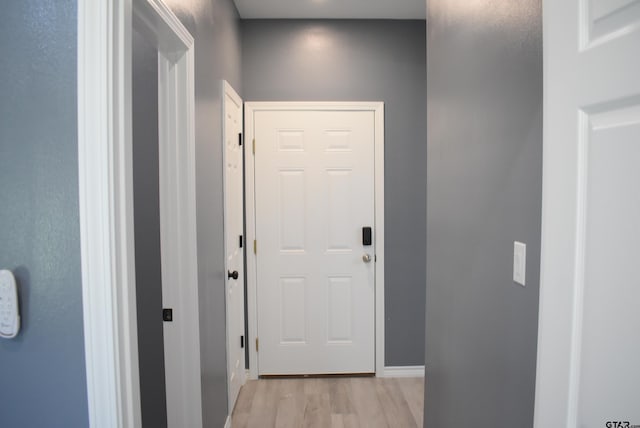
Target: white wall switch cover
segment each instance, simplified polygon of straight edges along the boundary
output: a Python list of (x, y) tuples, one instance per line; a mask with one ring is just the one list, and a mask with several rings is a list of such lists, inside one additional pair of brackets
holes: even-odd
[(520, 242), (514, 241), (513, 264), (513, 281), (525, 287), (526, 265), (526, 244)]

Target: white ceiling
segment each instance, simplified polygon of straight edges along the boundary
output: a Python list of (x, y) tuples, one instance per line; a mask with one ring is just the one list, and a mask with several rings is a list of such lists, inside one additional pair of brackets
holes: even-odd
[(234, 0), (241, 17), (245, 19), (275, 19), (279, 18), (298, 19), (426, 19), (426, 5), (425, 0)]

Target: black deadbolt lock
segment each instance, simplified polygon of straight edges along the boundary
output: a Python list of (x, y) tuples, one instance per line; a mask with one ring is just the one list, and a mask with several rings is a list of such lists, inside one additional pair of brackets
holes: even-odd
[(371, 246), (372, 244), (372, 228), (370, 227), (363, 227), (362, 230), (362, 245), (365, 246)]

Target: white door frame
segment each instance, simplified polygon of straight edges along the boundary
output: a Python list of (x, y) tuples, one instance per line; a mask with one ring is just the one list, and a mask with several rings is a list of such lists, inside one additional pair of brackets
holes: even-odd
[[(171, 380), (181, 377), (183, 381), (167, 386), (168, 426), (177, 426), (171, 421), (180, 420), (181, 426), (202, 426), (197, 293), (197, 255), (195, 221), (194, 49), (194, 40), (178, 19), (161, 0), (79, 0), (78, 5), (78, 136), (79, 192), (84, 330), (89, 420), (91, 427), (141, 427), (141, 422), (134, 250), (132, 136), (131, 112), (132, 25), (134, 18), (145, 33), (156, 41), (159, 52), (159, 81), (160, 105), (170, 106), (160, 110), (160, 180), (163, 274), (163, 281), (181, 278), (181, 288), (171, 296), (177, 316), (189, 316), (183, 325), (182, 356), (168, 362), (167, 373)], [(172, 388), (180, 389), (182, 398), (177, 402)], [(176, 247), (166, 247), (169, 241)]]
[[(245, 154), (246, 166), (245, 170), (246, 198), (245, 202), (246, 218), (247, 247), (251, 248), (256, 237), (255, 220), (255, 160), (253, 152), (253, 144), (255, 136), (254, 121), (254, 114), (259, 111), (280, 111), (284, 109), (301, 111), (308, 110), (355, 111), (372, 111), (375, 116), (375, 177), (374, 181), (375, 191), (375, 253), (376, 257), (375, 270), (375, 342), (375, 364), (377, 376), (384, 376), (384, 341), (385, 337), (384, 306), (384, 161), (384, 102), (245, 102)], [(250, 249), (247, 253), (247, 300), (248, 306), (250, 379), (258, 379), (258, 355), (256, 344), (258, 324), (257, 319), (257, 295), (256, 254)]]
[[(222, 84), (222, 130), (223, 152), (222, 154), (224, 170), (223, 177), (223, 187), (227, 192), (226, 161), (226, 137), (227, 129), (226, 125), (227, 109), (227, 105), (226, 96), (229, 96), (240, 108), (242, 114), (242, 99), (227, 81), (223, 79)], [(230, 352), (231, 341), (237, 341), (238, 337), (231, 337), (231, 333), (229, 329), (231, 325), (230, 320), (232, 312), (229, 307), (229, 303), (227, 299), (225, 302), (226, 311), (227, 329), (226, 347), (227, 351), (227, 380), (233, 370), (232, 366), (232, 362), (229, 358)], [(225, 197), (224, 200), (224, 238), (223, 246), (225, 249), (225, 272), (231, 271), (227, 263), (228, 259), (226, 254), (227, 240), (232, 239), (237, 239), (237, 237), (229, 237), (227, 225), (228, 209)], [(228, 416), (232, 415), (235, 402), (232, 401), (231, 386), (228, 382), (227, 386), (228, 400)], [(242, 370), (243, 376), (240, 383), (244, 384), (246, 379), (244, 377), (245, 370), (243, 366)], [(243, 309), (242, 313), (244, 314), (244, 291), (243, 294)], [(246, 243), (243, 243), (243, 250), (246, 250)], [(243, 316), (242, 323), (243, 330), (245, 326)], [(227, 281), (225, 278), (225, 288)], [(245, 285), (242, 285), (243, 290)]]

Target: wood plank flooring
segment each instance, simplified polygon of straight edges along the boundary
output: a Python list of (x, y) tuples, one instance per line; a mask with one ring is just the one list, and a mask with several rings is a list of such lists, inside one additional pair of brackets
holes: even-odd
[(248, 381), (241, 390), (233, 413), (232, 428), (379, 428), (423, 428), (423, 404), (424, 378), (382, 378), (364, 377), (340, 378), (311, 378), (265, 379)]

